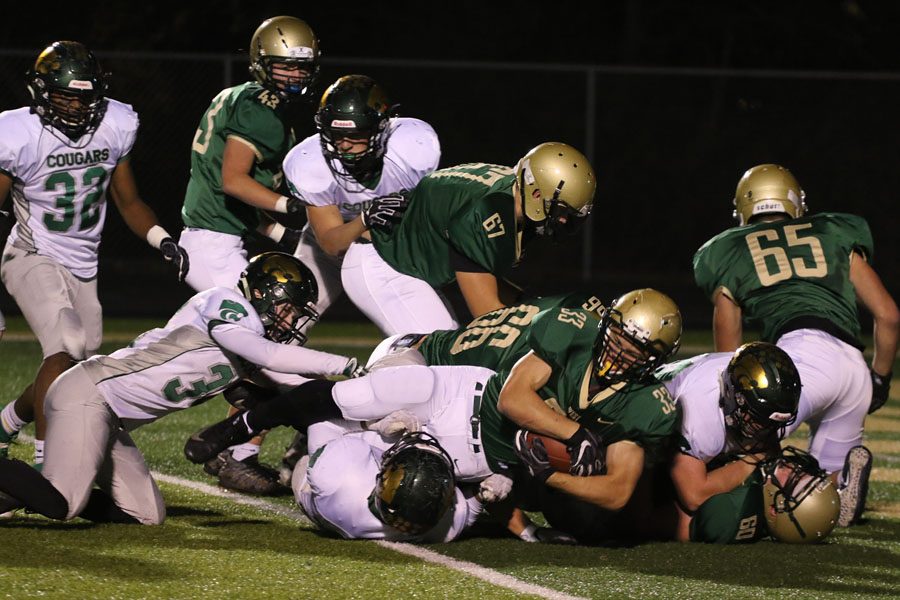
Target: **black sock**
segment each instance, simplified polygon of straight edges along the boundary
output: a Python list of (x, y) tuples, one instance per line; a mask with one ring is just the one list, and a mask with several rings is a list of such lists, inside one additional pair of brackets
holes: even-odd
[(139, 520), (121, 510), (115, 503), (111, 496), (97, 488), (93, 488), (88, 502), (84, 509), (78, 516), (91, 521), (99, 523), (121, 523), (138, 524)]
[(13, 459), (0, 459), (0, 490), (23, 503), (26, 508), (52, 519), (64, 520), (68, 512), (68, 503), (59, 491), (39, 472), (24, 462)]
[(336, 382), (324, 380), (313, 380), (297, 387), (268, 401), (247, 413), (246, 422), (253, 431), (264, 431), (278, 426), (289, 425), (304, 431), (309, 425), (326, 420), (343, 418), (340, 409), (333, 400), (331, 392)]

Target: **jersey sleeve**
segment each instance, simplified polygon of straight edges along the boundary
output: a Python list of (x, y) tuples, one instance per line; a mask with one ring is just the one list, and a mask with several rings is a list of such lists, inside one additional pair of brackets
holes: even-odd
[(867, 261), (872, 262), (874, 253), (874, 243), (870, 228), (866, 220), (860, 216), (842, 213), (831, 213), (827, 215), (829, 222), (829, 228), (841, 243), (850, 252), (859, 252)]
[(714, 252), (713, 247), (716, 240), (714, 238), (698, 249), (693, 258), (693, 268), (695, 281), (698, 287), (703, 291), (707, 298), (712, 299), (716, 290), (720, 287), (719, 276), (716, 267), (716, 262), (710, 259)]
[(597, 330), (596, 319), (589, 317), (589, 313), (580, 309), (555, 308), (543, 311), (534, 318), (527, 334), (528, 347), (540, 358), (550, 365), (553, 370), (565, 369), (574, 353), (593, 343)]
[(224, 128), (226, 138), (235, 137), (252, 147), (259, 163), (278, 157), (285, 133), (285, 127), (273, 108), (264, 105), (261, 96), (264, 92), (246, 92), (240, 96), (236, 103), (233, 114)]
[(321, 152), (318, 133), (305, 139), (288, 153), (283, 164), (283, 169), (290, 193), (297, 198), (312, 206), (326, 206), (335, 204), (335, 196), (333, 190), (334, 178), (329, 169)]
[(680, 412), (665, 386), (661, 385), (650, 386), (638, 401), (629, 402), (628, 412), (632, 414), (631, 421), (639, 425), (635, 428), (635, 441), (644, 448), (646, 454), (645, 463), (654, 464), (666, 459), (676, 448), (679, 441), (677, 434), (679, 428)]
[(439, 163), (441, 155), (441, 149), (438, 137), (431, 125), (424, 121), (413, 118), (394, 118), (391, 125), (392, 130), (388, 144), (398, 146), (403, 154), (403, 159), (411, 170), (415, 180), (419, 180), (436, 169)]
[(136, 141), (138, 129), (140, 124), (138, 114), (133, 110), (132, 106), (110, 99), (107, 108), (107, 118), (112, 118), (114, 126), (113, 130), (116, 142), (118, 153), (117, 162), (120, 162), (129, 156)]
[(21, 161), (27, 160), (29, 142), (27, 128), (17, 119), (13, 113), (0, 114), (0, 130), (4, 131), (0, 138), (0, 171), (14, 179), (22, 179)]
[(448, 242), (458, 252), (493, 274), (502, 274), (515, 264), (516, 258), (517, 233), (514, 212), (509, 202), (509, 197), (501, 194), (497, 194), (480, 199), (473, 205), (464, 207), (451, 221), (448, 228)]

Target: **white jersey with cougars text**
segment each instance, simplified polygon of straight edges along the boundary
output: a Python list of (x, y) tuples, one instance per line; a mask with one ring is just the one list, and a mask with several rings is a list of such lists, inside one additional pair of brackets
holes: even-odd
[(681, 407), (682, 414), (681, 433), (683, 438), (681, 451), (706, 463), (727, 450), (726, 430), (723, 411), (719, 404), (720, 394), (720, 375), (732, 357), (734, 353), (711, 353), (672, 363), (662, 368), (677, 373), (671, 380), (665, 381), (665, 385), (671, 395)]
[(96, 131), (73, 141), (57, 130), (42, 125), (38, 116), (27, 107), (0, 113), (0, 170), (13, 178), (12, 195), (17, 223), (12, 230), (8, 242), (24, 250), (53, 258), (80, 279), (90, 279), (96, 276), (98, 251), (106, 214), (106, 192), (112, 173), (119, 161), (128, 155), (134, 144), (139, 124), (138, 116), (129, 105), (109, 99), (104, 117)]
[(350, 181), (350, 192), (336, 181), (322, 153), (319, 133), (307, 138), (290, 151), (283, 162), (283, 170), (292, 194), (312, 206), (336, 205), (345, 221), (349, 221), (358, 216), (372, 199), (402, 190), (414, 188), (423, 177), (436, 169), (440, 158), (440, 147), (438, 138), (432, 127), (424, 121), (412, 118), (392, 118), (388, 126), (389, 136), (381, 175), (373, 190)]
[(299, 481), (295, 487), (295, 497), (306, 514), (323, 529), (336, 533), (347, 539), (381, 539), (395, 541), (411, 541), (435, 543), (452, 541), (476, 520), (481, 511), (481, 504), (474, 496), (468, 498), (457, 486), (454, 504), (435, 527), (421, 535), (413, 536), (387, 526), (376, 515), (370, 501), (380, 469), (382, 450), (371, 446), (361, 436), (351, 434), (328, 443), (311, 456), (305, 478)]
[(208, 400), (240, 377), (248, 377), (260, 366), (269, 377), (280, 373), (315, 375), (334, 375), (342, 373), (347, 364), (347, 358), (300, 347), (275, 343), (265, 338), (263, 324), (250, 303), (236, 290), (228, 288), (213, 288), (194, 295), (163, 327), (143, 333), (129, 346), (107, 356), (97, 355), (81, 363), (113, 411), (130, 430), (168, 414)]

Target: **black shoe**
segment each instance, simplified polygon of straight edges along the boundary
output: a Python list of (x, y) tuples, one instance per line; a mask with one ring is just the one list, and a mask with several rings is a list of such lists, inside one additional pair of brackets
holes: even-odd
[(281, 464), (279, 468), (279, 480), (282, 485), (290, 488), (293, 471), (299, 459), (308, 454), (308, 439), (306, 433), (298, 430), (295, 435), (291, 443), (287, 448), (281, 460)]
[(17, 499), (10, 496), (3, 492), (0, 492), (0, 517), (10, 516), (13, 511), (24, 508), (24, 504)]
[(270, 467), (259, 463), (257, 455), (250, 456), (241, 461), (237, 461), (229, 454), (226, 459), (225, 464), (219, 472), (219, 485), (230, 490), (257, 495), (276, 495), (285, 493), (287, 489), (278, 482), (278, 472)]
[(204, 472), (212, 476), (217, 477), (222, 469), (226, 464), (227, 458), (231, 456), (231, 451), (228, 449), (222, 451), (213, 458), (205, 462), (203, 468)]
[(243, 418), (245, 412), (239, 412), (192, 435), (185, 444), (184, 453), (187, 459), (196, 464), (205, 463), (227, 448), (249, 441), (254, 435), (248, 431)]

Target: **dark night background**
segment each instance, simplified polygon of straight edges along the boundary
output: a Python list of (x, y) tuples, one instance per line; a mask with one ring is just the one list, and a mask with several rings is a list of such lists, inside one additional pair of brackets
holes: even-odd
[[(266, 17), (287, 14), (306, 19), (319, 36), (324, 58), (320, 90), (343, 73), (367, 73), (383, 83), (405, 114), (429, 120), (442, 139), (442, 167), (477, 160), (511, 165), (532, 146), (544, 141), (565, 141), (591, 156), (599, 181), (592, 227), (592, 251), (585, 263), (580, 236), (560, 247), (532, 247), (513, 279), (539, 292), (581, 288), (610, 298), (635, 287), (654, 286), (672, 295), (682, 306), (688, 326), (707, 327), (712, 309), (693, 284), (690, 260), (696, 247), (730, 225), (734, 184), (747, 167), (773, 161), (791, 168), (804, 187), (811, 211), (849, 211), (867, 217), (875, 237), (875, 266), (896, 298), (900, 290), (898, 191), (900, 187), (900, 116), (900, 7), (890, 2), (728, 2), (640, 1), (545, 3), (337, 3), (231, 2), (188, 2), (170, 10), (161, 3), (20, 4), (0, 24), (0, 111), (24, 105), (23, 73), (43, 46), (56, 39), (76, 39), (93, 48), (112, 77), (110, 96), (132, 104), (141, 116), (142, 128), (132, 157), (141, 193), (173, 235), (181, 228), (179, 212), (189, 169), (189, 147), (199, 119), (215, 92), (246, 79), (245, 49), (256, 26)], [(168, 316), (191, 292), (173, 280), (152, 249), (128, 232), (111, 207), (101, 251), (100, 290), (106, 314)], [(358, 318), (354, 308), (344, 301), (331, 317)], [(15, 315), (12, 302), (3, 292), (0, 308)]]

